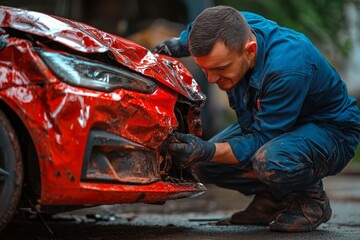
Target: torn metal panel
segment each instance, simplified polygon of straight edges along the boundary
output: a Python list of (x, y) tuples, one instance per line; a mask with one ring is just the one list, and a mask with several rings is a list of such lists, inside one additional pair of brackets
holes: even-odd
[(119, 63), (145, 75), (154, 78), (192, 100), (201, 101), (205, 100), (205, 95), (201, 91), (189, 72), (179, 61), (164, 56), (160, 59), (155, 56), (148, 50), (143, 47), (123, 38), (104, 32), (82, 23), (61, 18), (55, 16), (51, 17), (45, 14), (6, 7), (1, 7), (0, 24), (1, 27), (9, 27), (21, 31), (44, 37), (60, 43), (77, 51), (88, 53), (99, 53), (110, 52)]
[[(180, 175), (178, 169), (172, 168), (171, 161), (163, 156), (160, 150), (173, 131), (180, 130), (201, 136), (200, 111), (205, 98), (194, 79), (181, 63), (169, 57), (154, 55), (146, 49), (127, 40), (108, 34), (84, 24), (73, 21), (34, 12), (0, 6), (0, 26), (5, 29), (1, 32), (3, 47), (0, 51), (0, 98), (17, 116), (28, 132), (35, 146), (40, 169), (41, 191), (38, 202), (43, 205), (66, 205), (109, 204), (139, 202), (160, 202), (172, 199), (194, 196), (205, 191), (205, 187), (191, 178), (176, 180)], [(107, 85), (111, 80), (108, 74), (97, 70), (98, 65), (110, 73), (129, 72), (121, 78), (130, 87), (126, 88), (116, 84), (102, 90), (97, 89), (98, 84)], [(75, 63), (68, 69), (56, 69), (57, 66), (45, 61), (40, 51), (49, 53), (48, 56), (62, 55), (60, 60)], [(144, 92), (135, 83), (138, 79), (139, 82), (148, 80), (154, 84), (146, 84)], [(59, 77), (63, 74), (71, 77), (67, 79)], [(75, 82), (72, 76), (85, 82)], [(100, 61), (105, 57), (110, 58), (105, 62)], [(180, 106), (180, 110), (175, 115), (175, 109)], [(92, 133), (96, 133), (99, 138), (92, 137)], [(106, 77), (95, 77), (102, 74)]]

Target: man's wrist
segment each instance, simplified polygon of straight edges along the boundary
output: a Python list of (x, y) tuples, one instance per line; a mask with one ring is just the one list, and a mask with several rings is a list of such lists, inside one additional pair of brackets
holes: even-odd
[(234, 154), (230, 145), (228, 142), (223, 142), (219, 143), (215, 143), (215, 153), (210, 162), (214, 162), (219, 163), (232, 165), (239, 164), (239, 161)]

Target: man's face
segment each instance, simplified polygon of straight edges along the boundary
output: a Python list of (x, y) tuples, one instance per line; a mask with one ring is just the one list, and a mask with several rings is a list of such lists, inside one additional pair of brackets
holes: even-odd
[(223, 42), (217, 42), (211, 52), (207, 55), (199, 57), (193, 57), (198, 66), (201, 67), (208, 79), (209, 83), (217, 84), (221, 90), (228, 90), (234, 87), (245, 75), (251, 67), (251, 62), (245, 50), (241, 53), (234, 51), (229, 51), (226, 47)]

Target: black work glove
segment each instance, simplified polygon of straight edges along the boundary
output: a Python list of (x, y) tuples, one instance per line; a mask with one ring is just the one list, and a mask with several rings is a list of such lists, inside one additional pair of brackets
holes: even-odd
[(202, 161), (210, 161), (213, 157), (215, 153), (216, 149), (215, 144), (211, 142), (205, 141), (191, 134), (186, 134), (175, 132), (174, 135), (175, 139), (169, 145), (169, 150), (171, 154), (173, 162), (182, 168), (186, 168), (191, 165), (197, 162)]
[(166, 40), (155, 47), (152, 51), (158, 53), (174, 57), (184, 57), (185, 55), (183, 51), (182, 50), (181, 45), (179, 40), (181, 40), (178, 38), (173, 38)]

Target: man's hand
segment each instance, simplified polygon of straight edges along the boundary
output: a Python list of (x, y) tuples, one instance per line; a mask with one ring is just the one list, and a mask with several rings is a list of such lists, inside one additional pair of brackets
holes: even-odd
[(173, 38), (166, 40), (155, 47), (152, 51), (158, 53), (163, 54), (174, 57), (183, 57), (184, 54), (183, 54), (180, 43), (179, 38)]
[(213, 157), (215, 153), (216, 149), (215, 144), (211, 142), (205, 141), (193, 135), (189, 134), (184, 134), (176, 132), (174, 134), (175, 140), (169, 144), (169, 150), (173, 159), (174, 163), (181, 167), (181, 168), (185, 168), (197, 162), (202, 161), (210, 161)]

